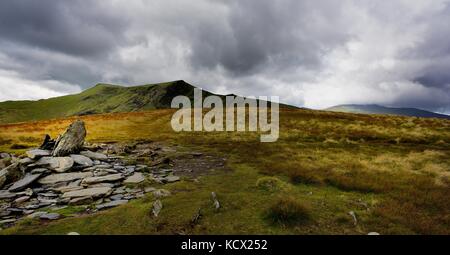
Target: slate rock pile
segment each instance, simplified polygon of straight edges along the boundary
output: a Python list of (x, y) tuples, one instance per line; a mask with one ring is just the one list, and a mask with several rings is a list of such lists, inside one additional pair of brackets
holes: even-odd
[(114, 154), (108, 154), (108, 146), (97, 145), (86, 148), (84, 144), (86, 133), (85, 124), (81, 121), (76, 121), (70, 125), (64, 134), (53, 141), (47, 134), (41, 147), (26, 152), (26, 157), (18, 158), (6, 153), (0, 153), (0, 165), (2, 169), (0, 173), (0, 227), (10, 226), (23, 217), (33, 218), (38, 217), (43, 220), (54, 220), (62, 217), (57, 213), (51, 211), (70, 205), (85, 206), (87, 211), (93, 212), (125, 204), (130, 200), (143, 197), (145, 193), (152, 192), (154, 196), (158, 198), (170, 195), (169, 191), (143, 185), (138, 185), (145, 188), (131, 188), (132, 184), (157, 182), (162, 184), (180, 181), (179, 177), (174, 175), (170, 169), (155, 168), (154, 164), (164, 163), (165, 159), (156, 160), (150, 166), (141, 164), (135, 165), (126, 164), (122, 156)]

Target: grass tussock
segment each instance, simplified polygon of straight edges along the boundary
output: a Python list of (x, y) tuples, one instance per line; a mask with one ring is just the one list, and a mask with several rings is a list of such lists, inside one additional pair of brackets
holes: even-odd
[(287, 191), (289, 189), (288, 184), (284, 182), (278, 178), (274, 177), (262, 177), (257, 180), (256, 185), (259, 189), (271, 192), (283, 191)]
[(277, 198), (269, 208), (267, 213), (267, 217), (272, 223), (286, 225), (292, 225), (305, 224), (311, 220), (311, 211), (309, 207), (302, 203), (298, 201), (295, 197), (291, 196), (281, 196)]

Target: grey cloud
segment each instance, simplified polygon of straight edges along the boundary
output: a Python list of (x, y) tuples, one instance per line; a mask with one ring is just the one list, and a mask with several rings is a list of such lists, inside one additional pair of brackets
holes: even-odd
[[(450, 33), (446, 25), (450, 23), (450, 8), (447, 0), (405, 2), (401, 1), (270, 0), (211, 0), (185, 1), (181, 0), (123, 1), (79, 0), (63, 1), (4, 0), (0, 2), (0, 70), (15, 72), (6, 81), (20, 76), (21, 81), (30, 81), (57, 92), (67, 93), (75, 88), (86, 88), (98, 82), (137, 84), (182, 79), (216, 92), (250, 95), (279, 95), (282, 101), (301, 106), (321, 108), (340, 103), (375, 103), (396, 106), (420, 107), (425, 109), (450, 112)], [(66, 84), (59, 89), (57, 84)]]
[(120, 10), (115, 10), (100, 4), (104, 1), (80, 0), (62, 1), (42, 0), (38, 1), (28, 0), (6, 0), (0, 2), (0, 40), (11, 41), (18, 44), (24, 44), (33, 47), (39, 47), (72, 55), (87, 57), (95, 56), (106, 53), (111, 50), (119, 43), (123, 43), (124, 39), (122, 34), (127, 24), (126, 20), (120, 18)]

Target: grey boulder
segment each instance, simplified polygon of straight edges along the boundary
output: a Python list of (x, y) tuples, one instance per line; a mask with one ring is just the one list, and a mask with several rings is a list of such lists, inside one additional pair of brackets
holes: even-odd
[(74, 153), (78, 153), (81, 149), (84, 143), (86, 135), (86, 131), (84, 122), (80, 120), (77, 120), (70, 125), (65, 132), (65, 133), (58, 138), (55, 145), (55, 148), (52, 153), (53, 156), (66, 156)]

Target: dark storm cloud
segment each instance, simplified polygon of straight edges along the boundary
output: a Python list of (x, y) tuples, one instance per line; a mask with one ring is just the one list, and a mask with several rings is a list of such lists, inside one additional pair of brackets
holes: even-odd
[(4, 0), (0, 2), (0, 32), (1, 36), (0, 40), (9, 41), (19, 44), (23, 44), (34, 47), (38, 47), (67, 54), (86, 57), (90, 57), (109, 52), (118, 44), (124, 41), (122, 34), (127, 24), (125, 20), (118, 18), (120, 13), (101, 5), (103, 1), (79, 0), (62, 1), (44, 0), (35, 1), (33, 0)]
[(333, 25), (337, 26), (341, 23), (340, 19), (344, 13), (338, 2), (328, 2), (325, 6), (315, 5), (313, 1), (269, 1), (252, 0), (248, 1), (223, 1), (228, 5), (229, 11), (226, 26), (218, 29), (217, 25), (200, 29), (192, 29), (193, 35), (191, 39), (193, 52), (191, 59), (193, 64), (202, 68), (213, 68), (220, 66), (234, 75), (246, 75), (260, 71), (269, 65), (277, 69), (289, 69), (293, 67), (303, 66), (307, 68), (317, 68), (320, 64), (320, 57), (335, 45), (344, 42), (348, 35), (345, 30), (334, 29)]
[(283, 102), (315, 108), (321, 108), (344, 103), (375, 103), (396, 106), (418, 107), (450, 113), (450, 33), (447, 27), (450, 22), (450, 9), (448, 0), (423, 1), (313, 0), (210, 0), (186, 1), (182, 0), (122, 1), (78, 0), (63, 1), (41, 0), (6, 0), (0, 2), (0, 88), (4, 91), (0, 99), (45, 97), (51, 91), (53, 95), (73, 92), (100, 82), (137, 84), (182, 79), (216, 92), (252, 95), (279, 95)]

